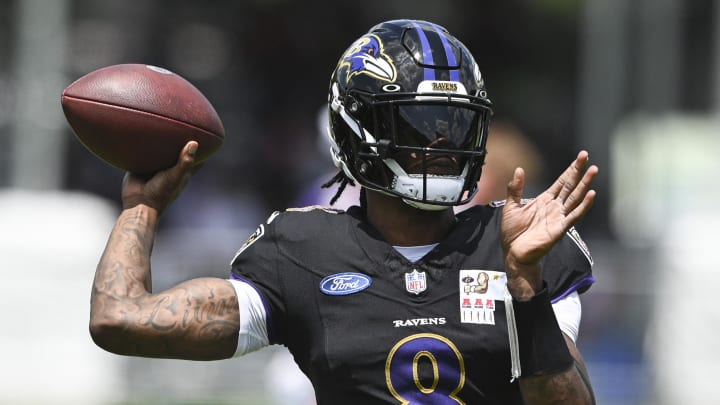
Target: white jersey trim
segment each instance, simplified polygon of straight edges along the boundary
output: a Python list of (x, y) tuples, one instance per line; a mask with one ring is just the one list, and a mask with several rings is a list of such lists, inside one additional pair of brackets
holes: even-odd
[(552, 306), (560, 328), (563, 332), (575, 342), (576, 342), (578, 335), (582, 312), (580, 298), (578, 292), (575, 291), (570, 294), (551, 305)]
[(421, 259), (436, 247), (440, 243), (435, 243), (430, 245), (410, 246), (393, 246), (393, 248), (401, 254), (413, 264)]
[(236, 292), (238, 300), (240, 324), (239, 329), (238, 343), (234, 357), (238, 357), (265, 347), (269, 345), (269, 340), (266, 321), (267, 315), (261, 297), (255, 288), (244, 281), (229, 279)]

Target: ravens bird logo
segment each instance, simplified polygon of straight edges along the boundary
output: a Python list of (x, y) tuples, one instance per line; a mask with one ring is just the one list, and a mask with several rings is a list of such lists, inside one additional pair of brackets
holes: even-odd
[(348, 76), (348, 80), (355, 75), (360, 74), (367, 74), (378, 79), (390, 82), (396, 81), (396, 70), (392, 60), (387, 55), (383, 53), (383, 47), (382, 43), (378, 37), (371, 34), (362, 37), (355, 42), (346, 52), (342, 59), (341, 66), (347, 66), (349, 71)]

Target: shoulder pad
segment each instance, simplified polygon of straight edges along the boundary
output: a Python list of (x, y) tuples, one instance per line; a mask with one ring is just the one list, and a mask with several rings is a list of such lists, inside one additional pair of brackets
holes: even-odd
[(307, 212), (316, 210), (320, 210), (332, 214), (340, 214), (345, 212), (344, 210), (318, 205), (314, 205), (310, 206), (293, 208), (287, 208), (285, 212)]
[[(249, 237), (238, 250), (233, 257), (230, 263), (232, 267), (232, 265), (240, 254), (259, 239), (265, 234), (265, 227), (262, 223)], [(268, 223), (275, 217), (271, 216)]]
[(586, 257), (591, 265), (595, 264), (594, 263), (588, 247), (574, 226), (573, 225), (566, 233), (574, 242)]

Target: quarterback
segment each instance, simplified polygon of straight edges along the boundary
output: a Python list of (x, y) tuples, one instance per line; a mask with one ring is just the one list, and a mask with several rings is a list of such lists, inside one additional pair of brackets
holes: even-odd
[(444, 28), (426, 21), (396, 20), (377, 24), (347, 48), (332, 73), (328, 93), (328, 132), (338, 173), (326, 186), (338, 185), (337, 197), (349, 183), (363, 187), (358, 205), (342, 210), (319, 206), (289, 209), (271, 214), (233, 255), (228, 279), (197, 278), (156, 293), (151, 288), (150, 257), (159, 218), (192, 175), (197, 142), (188, 142), (174, 167), (147, 179), (127, 173), (122, 190), (123, 208), (96, 271), (91, 300), (90, 333), (100, 348), (123, 355), (201, 360), (237, 357), (270, 345), (285, 345), (313, 384), (318, 404), (593, 404), (594, 396), (581, 355), (576, 346), (581, 310), (579, 296), (593, 284), (592, 258), (574, 226), (588, 212), (596, 195), (590, 187), (599, 169), (588, 164), (589, 154), (583, 150), (545, 191), (531, 199), (523, 199), (525, 172), (519, 167), (509, 181), (506, 200), (454, 213), (453, 207), (467, 203), (474, 197), (483, 166), (492, 107), (479, 67), (467, 48)]

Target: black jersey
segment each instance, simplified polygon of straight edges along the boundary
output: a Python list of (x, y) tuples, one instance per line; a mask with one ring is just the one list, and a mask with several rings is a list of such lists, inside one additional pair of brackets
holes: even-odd
[[(362, 210), (354, 206), (346, 212), (316, 208), (291, 210), (271, 216), (241, 249), (232, 262), (232, 277), (250, 282), (259, 291), (266, 308), (269, 343), (286, 345), (302, 371), (311, 379), (319, 404), (522, 404), (517, 382), (511, 383), (511, 365), (507, 327), (502, 294), (505, 284), (503, 256), (499, 239), (501, 208), (479, 205), (457, 215), (457, 225), (447, 237), (418, 262), (411, 263), (386, 242), (364, 218)], [(543, 260), (543, 276), (547, 283), (550, 296), (557, 299), (575, 290), (582, 292), (592, 284), (591, 259), (575, 231), (563, 238)]]

